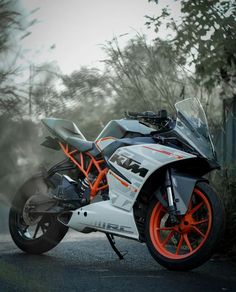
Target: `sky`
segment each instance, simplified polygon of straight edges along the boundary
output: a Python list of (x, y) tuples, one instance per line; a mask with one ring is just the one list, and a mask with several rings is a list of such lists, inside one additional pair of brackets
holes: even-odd
[[(30, 28), (31, 34), (23, 40), (22, 45), (26, 52), (23, 57), (22, 62), (29, 62), (37, 64), (47, 61), (56, 60), (63, 73), (68, 74), (84, 65), (87, 66), (102, 67), (102, 60), (106, 57), (101, 47), (107, 41), (111, 40), (115, 36), (129, 34), (119, 38), (122, 46), (124, 46), (125, 42), (139, 31), (148, 35), (151, 40), (156, 35), (145, 27), (145, 15), (153, 16), (159, 13), (161, 8), (154, 3), (149, 3), (148, 0), (40, 0), (21, 0), (23, 7), (29, 11), (39, 7), (40, 9), (31, 16), (37, 18), (38, 22)], [(171, 3), (172, 7), (176, 5), (176, 1), (164, 0), (159, 2)]]

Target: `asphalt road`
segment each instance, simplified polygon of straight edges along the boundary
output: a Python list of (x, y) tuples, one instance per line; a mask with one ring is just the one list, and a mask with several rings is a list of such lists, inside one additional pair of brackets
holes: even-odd
[(70, 231), (62, 242), (53, 250), (44, 255), (38, 256), (27, 255), (21, 252), (13, 243), (8, 234), (0, 235), (0, 291), (102, 291), (125, 291), (182, 291), (186, 292), (191, 291), (236, 291), (236, 263), (225, 260), (211, 260), (207, 263), (199, 268), (189, 272), (175, 272), (169, 271), (163, 268), (152, 259), (145, 245), (131, 240), (121, 239), (117, 239), (117, 245), (120, 250), (128, 252), (124, 260), (120, 261), (110, 247), (105, 235), (101, 233), (95, 233), (86, 235)]

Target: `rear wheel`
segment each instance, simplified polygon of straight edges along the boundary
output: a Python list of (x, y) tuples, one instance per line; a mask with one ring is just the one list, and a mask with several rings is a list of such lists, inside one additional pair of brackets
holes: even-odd
[(34, 199), (48, 191), (47, 186), (44, 181), (42, 177), (33, 177), (24, 184), (17, 193), (13, 200), (9, 215), (9, 229), (13, 240), (18, 247), (25, 252), (33, 254), (40, 254), (45, 252), (53, 248), (60, 242), (67, 232), (68, 228), (57, 221), (56, 216), (52, 214), (36, 215), (32, 216), (28, 215), (27, 210), (27, 206), (30, 200)]
[(195, 187), (191, 198), (187, 213), (183, 216), (178, 216), (179, 223), (175, 225), (170, 224), (169, 215), (166, 209), (156, 200), (151, 203), (147, 216), (145, 232), (147, 245), (153, 257), (162, 265), (169, 269), (178, 270), (186, 270), (196, 268), (210, 258), (222, 233), (224, 225), (224, 213), (223, 206), (213, 190), (212, 190), (206, 182), (200, 182)]

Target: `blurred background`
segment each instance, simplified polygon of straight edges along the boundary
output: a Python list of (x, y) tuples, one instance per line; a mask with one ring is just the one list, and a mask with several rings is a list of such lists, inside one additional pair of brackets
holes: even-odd
[(7, 211), (14, 193), (25, 180), (43, 165), (47, 167), (58, 159), (58, 153), (39, 146), (47, 132), (42, 127), (40, 121), (43, 117), (58, 117), (73, 120), (88, 140), (94, 140), (109, 120), (123, 117), (123, 113), (127, 110), (136, 111), (166, 109), (174, 114), (173, 107), (175, 102), (190, 97), (198, 97), (202, 103), (207, 115), (212, 135), (222, 167), (221, 171), (214, 172), (209, 178), (214, 184), (226, 206), (227, 222), (223, 251), (232, 254), (236, 254), (235, 236), (236, 224), (236, 181), (235, 172), (236, 150), (236, 86), (236, 1), (206, 0), (193, 1), (123, 0), (101, 0), (97, 1), (67, 0), (0, 0), (0, 191), (0, 227), (2, 231), (7, 229)]

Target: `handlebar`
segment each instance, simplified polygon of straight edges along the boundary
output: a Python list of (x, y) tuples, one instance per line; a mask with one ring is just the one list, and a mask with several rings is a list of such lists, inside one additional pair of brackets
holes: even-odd
[(156, 117), (156, 114), (155, 113), (151, 111), (141, 112), (129, 112), (128, 110), (127, 115), (133, 117), (138, 117), (136, 118), (141, 117), (145, 117), (149, 118), (152, 117)]
[(149, 118), (155, 118), (166, 119), (168, 118), (167, 113), (167, 111), (163, 109), (164, 110), (161, 110), (157, 113), (151, 111), (139, 112), (133, 112), (127, 111), (126, 114), (127, 117), (142, 118), (140, 117), (146, 118), (144, 117)]
[(144, 123), (146, 123), (157, 126), (161, 128), (165, 128), (169, 123), (172, 119), (168, 117), (167, 112), (166, 110), (161, 110), (157, 113), (151, 111), (139, 112), (131, 112), (129, 111), (125, 112), (125, 114), (126, 118), (130, 119), (134, 119), (139, 120)]

